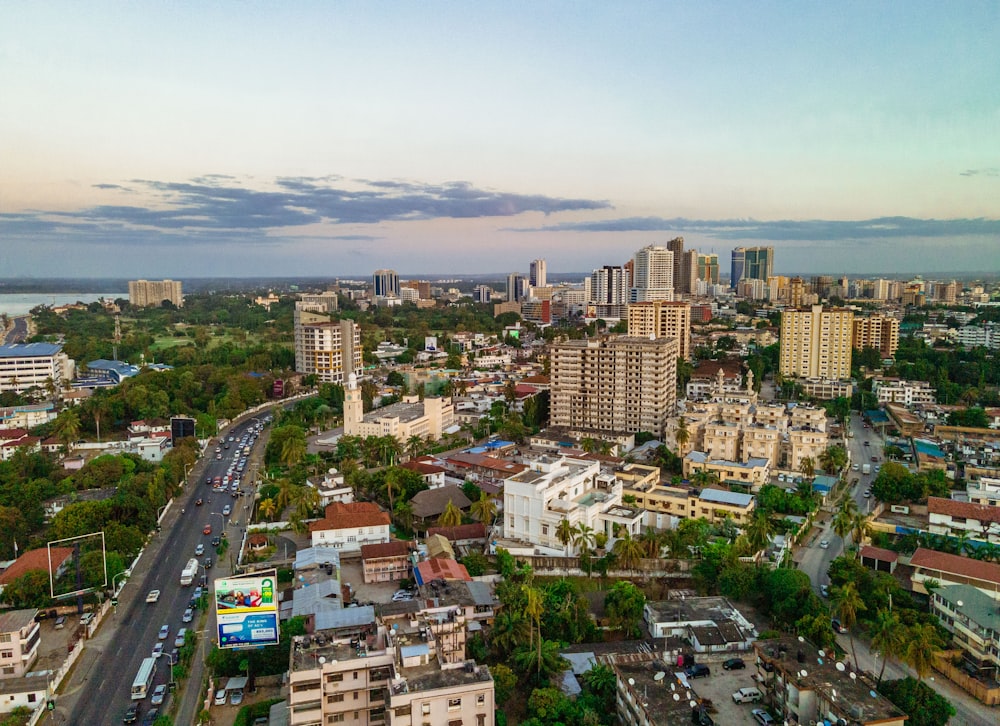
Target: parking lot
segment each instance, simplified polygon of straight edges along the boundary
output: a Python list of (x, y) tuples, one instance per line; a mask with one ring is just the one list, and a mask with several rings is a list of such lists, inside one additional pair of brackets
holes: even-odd
[(753, 654), (749, 653), (741, 656), (747, 668), (740, 670), (725, 670), (722, 662), (732, 656), (709, 660), (699, 657), (698, 662), (710, 666), (711, 676), (691, 680), (691, 684), (699, 697), (710, 700), (716, 711), (710, 711), (711, 718), (720, 726), (732, 724), (756, 724), (751, 715), (751, 709), (763, 707), (759, 704), (735, 704), (731, 695), (738, 689), (757, 686), (752, 677), (756, 671)]
[(349, 582), (352, 589), (355, 601), (360, 602), (387, 603), (391, 601), (392, 596), (399, 588), (399, 581), (366, 584), (363, 580), (362, 566), (360, 558), (353, 558), (348, 560), (341, 560), (341, 583), (346, 586)]

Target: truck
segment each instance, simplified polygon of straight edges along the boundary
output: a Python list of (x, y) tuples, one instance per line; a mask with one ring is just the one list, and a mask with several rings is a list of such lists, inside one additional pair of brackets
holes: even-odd
[(871, 472), (871, 465), (867, 463), (865, 463), (862, 467), (862, 473), (866, 475), (870, 474)]
[(198, 559), (192, 557), (187, 563), (181, 574), (180, 583), (183, 586), (191, 585), (197, 575), (199, 567)]

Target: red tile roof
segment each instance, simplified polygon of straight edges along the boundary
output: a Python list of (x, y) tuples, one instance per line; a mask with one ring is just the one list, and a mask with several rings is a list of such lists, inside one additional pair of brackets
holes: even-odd
[(402, 467), (414, 471), (423, 475), (430, 475), (447, 472), (443, 467), (417, 460), (412, 460), (405, 463), (401, 464)]
[(1000, 523), (1000, 507), (996, 507), (967, 502), (963, 502), (946, 498), (928, 497), (928, 514), (939, 514), (977, 520), (981, 522), (989, 522)]
[(409, 542), (397, 540), (378, 544), (367, 544), (361, 546), (361, 555), (363, 560), (393, 557), (405, 556), (409, 554), (411, 547)]
[(12, 429), (0, 429), (0, 440), (18, 440), (28, 435), (27, 430), (19, 428), (14, 428)]
[(481, 523), (473, 523), (450, 527), (434, 527), (428, 528), (427, 533), (428, 537), (436, 534), (441, 535), (453, 542), (461, 540), (478, 539), (485, 539), (486, 535), (485, 526)]
[(534, 375), (521, 379), (521, 383), (528, 384), (545, 385), (549, 385), (550, 381), (549, 377), (542, 375)]
[(898, 553), (885, 549), (872, 546), (864, 546), (860, 553), (862, 558), (876, 559), (881, 561), (894, 562), (898, 560)]
[(972, 579), (1000, 584), (1000, 565), (971, 559), (967, 557), (943, 553), (924, 548), (918, 548), (911, 558), (911, 567), (966, 577)]
[(472, 579), (468, 573), (464, 565), (450, 559), (437, 558), (423, 561), (417, 565), (421, 578), (425, 583), (435, 579), (471, 581)]
[(25, 552), (6, 569), (0, 576), (0, 584), (5, 585), (29, 571), (34, 570), (41, 570), (49, 573), (49, 553), (51, 551), (52, 567), (57, 569), (68, 559), (73, 555), (73, 549), (62, 547), (47, 548), (43, 547)]
[(327, 506), (324, 519), (318, 520), (310, 524), (309, 532), (385, 525), (390, 525), (390, 519), (388, 514), (380, 510), (377, 504), (366, 502), (343, 503), (335, 502)]

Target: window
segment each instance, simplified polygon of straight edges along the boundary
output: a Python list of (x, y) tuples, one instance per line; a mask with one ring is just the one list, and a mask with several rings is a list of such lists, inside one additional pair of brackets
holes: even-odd
[(461, 698), (454, 699), (448, 699), (448, 711), (459, 710), (461, 707)]
[(421, 711), (423, 715), (429, 715), (430, 713), (430, 704), (428, 703), (424, 703), (421, 707)]
[(326, 681), (329, 683), (339, 683), (343, 681), (343, 673), (336, 673), (328, 676)]
[(36, 693), (29, 693), (28, 696), (28, 701), (29, 703), (33, 703), (36, 701), (37, 695)]
[(476, 705), (479, 707), (483, 707), (485, 704), (485, 694), (478, 694), (476, 700)]
[(549, 528), (547, 524), (543, 524), (541, 528), (543, 537), (544, 536), (548, 536), (548, 532)]
[(0, 652), (0, 659), (5, 659), (5, 660), (13, 658), (13, 650), (5, 650)]
[(329, 718), (330, 722), (336, 723), (340, 723), (345, 721), (345, 713), (337, 713), (339, 714), (334, 714)]
[(338, 703), (344, 701), (344, 694), (335, 694), (327, 697), (327, 703)]

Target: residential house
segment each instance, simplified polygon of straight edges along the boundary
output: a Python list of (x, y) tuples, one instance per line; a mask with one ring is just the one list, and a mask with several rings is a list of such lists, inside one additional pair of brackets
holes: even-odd
[(364, 583), (391, 582), (406, 579), (409, 575), (411, 564), (411, 552), (412, 546), (409, 542), (396, 540), (385, 543), (361, 545), (361, 553)]
[(867, 568), (882, 572), (893, 573), (898, 563), (899, 555), (893, 551), (868, 545), (861, 548), (860, 553), (861, 564)]
[(40, 640), (40, 625), (34, 620), (38, 609), (31, 608), (10, 611), (0, 614), (0, 678), (20, 678), (30, 671), (38, 656)]
[(58, 578), (65, 574), (68, 562), (73, 555), (74, 549), (65, 547), (56, 547), (46, 548), (42, 547), (24, 552), (0, 574), (0, 592), (12, 581), (33, 570), (40, 570), (47, 574), (51, 572)]
[(965, 659), (974, 669), (995, 680), (1000, 663), (1000, 611), (995, 600), (976, 588), (968, 585), (951, 585), (934, 591), (931, 598), (932, 611), (938, 615), (940, 624), (952, 634), (952, 642), (962, 650)]
[(704, 452), (698, 451), (691, 451), (683, 458), (683, 474), (686, 479), (692, 479), (697, 471), (704, 471), (714, 474), (722, 484), (736, 484), (747, 487), (755, 491), (768, 482), (770, 477), (770, 463), (767, 459), (759, 458), (750, 458), (745, 462), (721, 459), (713, 459)]
[(967, 557), (939, 552), (925, 548), (918, 548), (911, 557), (910, 564), (914, 571), (911, 576), (912, 590), (929, 595), (928, 589), (924, 583), (928, 581), (935, 581), (941, 588), (957, 584), (971, 585), (995, 600), (1000, 600), (1000, 565), (971, 559)]
[(644, 608), (643, 616), (652, 637), (657, 638), (679, 637), (688, 639), (697, 653), (709, 653), (746, 652), (757, 637), (756, 630), (747, 618), (728, 600), (722, 597), (696, 597), (652, 602), (647, 602)]
[(996, 544), (1000, 543), (1000, 507), (936, 497), (928, 497), (928, 529), (931, 533), (954, 537), (966, 535), (969, 539)]
[(390, 540), (390, 517), (375, 504), (368, 502), (357, 502), (349, 503), (333, 502), (326, 507), (324, 518), (311, 523), (309, 527), (312, 546), (331, 545), (339, 549), (342, 555), (349, 553), (360, 553), (361, 545), (384, 543)]
[(433, 489), (445, 486), (445, 476), (448, 470), (437, 464), (437, 460), (433, 457), (425, 456), (402, 463), (402, 467), (419, 473), (429, 488)]
[(425, 532), (444, 512), (450, 503), (463, 512), (467, 512), (471, 506), (471, 502), (460, 487), (453, 485), (447, 485), (433, 489), (429, 489), (419, 492), (409, 501), (413, 517), (414, 527), (418, 532)]
[(317, 490), (320, 506), (325, 507), (333, 502), (350, 503), (354, 502), (354, 491), (350, 486), (345, 484), (344, 476), (333, 467), (319, 477), (307, 477), (307, 484)]

